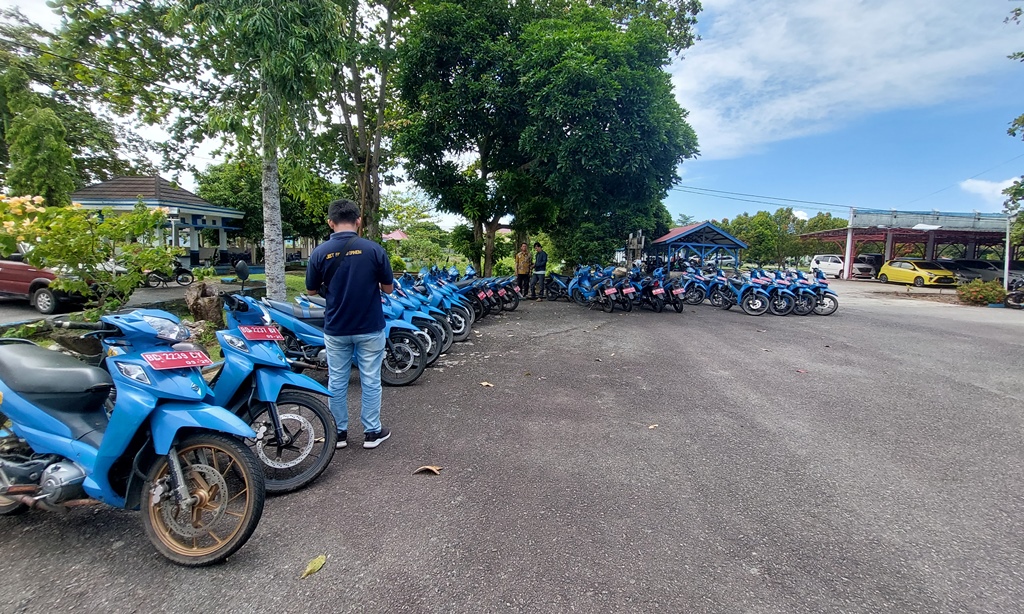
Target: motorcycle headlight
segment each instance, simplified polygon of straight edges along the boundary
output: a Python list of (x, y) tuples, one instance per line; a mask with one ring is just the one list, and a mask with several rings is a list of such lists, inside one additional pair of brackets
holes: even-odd
[(226, 343), (233, 348), (237, 350), (249, 353), (249, 349), (247, 345), (244, 340), (236, 336), (229, 334), (224, 333), (223, 337)]
[(157, 336), (162, 339), (175, 342), (182, 341), (189, 338), (189, 334), (188, 330), (179, 324), (165, 318), (161, 318), (147, 315), (143, 316), (143, 320), (157, 332)]
[(116, 364), (119, 371), (122, 375), (128, 378), (144, 384), (150, 384), (150, 381), (144, 369), (138, 365), (118, 362)]

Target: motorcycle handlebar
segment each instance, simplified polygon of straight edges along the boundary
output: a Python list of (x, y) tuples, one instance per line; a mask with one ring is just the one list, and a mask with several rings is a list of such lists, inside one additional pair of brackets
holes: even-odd
[(103, 322), (97, 322), (93, 323), (89, 322), (83, 322), (63, 321), (61, 322), (55, 322), (54, 326), (59, 328), (85, 330), (99, 331), (111, 329), (113, 328), (111, 326)]

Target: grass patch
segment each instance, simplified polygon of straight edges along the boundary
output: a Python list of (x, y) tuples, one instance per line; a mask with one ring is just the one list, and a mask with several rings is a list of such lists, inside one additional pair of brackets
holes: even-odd
[[(306, 292), (305, 283), (305, 273), (296, 271), (286, 273), (285, 277), (287, 296), (287, 300), (291, 301), (297, 296)], [(263, 274), (253, 274), (249, 279), (254, 282), (266, 283), (266, 276)]]

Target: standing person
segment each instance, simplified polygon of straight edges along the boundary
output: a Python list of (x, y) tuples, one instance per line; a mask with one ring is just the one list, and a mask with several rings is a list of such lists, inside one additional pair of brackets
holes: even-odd
[(358, 236), (361, 220), (359, 206), (351, 200), (341, 199), (330, 203), (327, 222), (333, 232), (328, 240), (312, 252), (306, 274), (306, 290), (311, 295), (321, 294), (326, 300), (324, 335), (329, 372), (330, 407), (338, 428), (337, 449), (346, 447), (348, 419), (347, 392), (353, 358), (358, 366), (361, 386), (361, 418), (364, 434), (363, 448), (375, 448), (390, 437), (390, 431), (382, 426), (380, 421), (381, 395), (380, 373), (385, 347), (384, 320), (380, 292), (392, 293), (394, 280), (389, 257), (380, 245)]
[(533, 274), (531, 286), (531, 299), (542, 300), (545, 289), (545, 280), (546, 268), (548, 257), (547, 253), (542, 250), (542, 246), (539, 242), (535, 242), (534, 246), (536, 254), (533, 269)]
[(528, 289), (532, 267), (532, 256), (528, 251), (528, 247), (527, 243), (523, 243), (515, 256), (516, 271), (517, 277), (517, 285), (519, 286), (521, 295), (525, 296)]

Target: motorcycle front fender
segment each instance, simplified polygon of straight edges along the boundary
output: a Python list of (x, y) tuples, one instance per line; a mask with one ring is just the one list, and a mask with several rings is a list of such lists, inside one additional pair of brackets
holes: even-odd
[(223, 407), (200, 403), (171, 402), (159, 405), (150, 416), (151, 429), (155, 451), (160, 455), (166, 455), (181, 429), (192, 429), (219, 432), (245, 438), (255, 438), (256, 434), (244, 421)]
[(827, 289), (822, 292), (825, 294), (826, 294), (838, 297), (838, 295), (835, 291), (828, 289)]
[(258, 369), (255, 375), (257, 395), (258, 400), (266, 402), (276, 402), (283, 388), (290, 387), (301, 389), (317, 394), (329, 396), (329, 391), (323, 386), (308, 376), (293, 372), (288, 369)]

